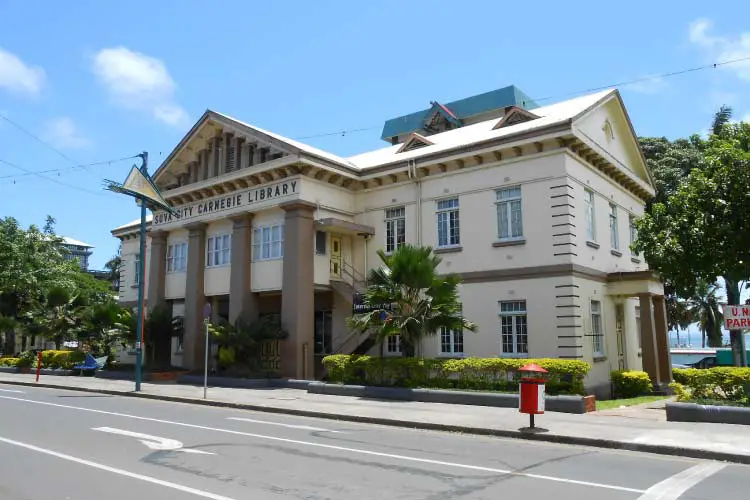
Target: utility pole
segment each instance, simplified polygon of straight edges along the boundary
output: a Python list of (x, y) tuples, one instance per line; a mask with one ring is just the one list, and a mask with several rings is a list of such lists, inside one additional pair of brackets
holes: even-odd
[[(141, 388), (143, 353), (144, 330), (145, 322), (144, 313), (145, 279), (146, 243), (146, 225), (147, 205), (145, 197), (139, 197), (141, 208), (140, 233), (139, 266), (138, 300), (137, 319), (136, 358), (135, 391), (140, 392)], [(148, 152), (145, 151), (139, 155), (142, 160), (142, 165), (140, 169), (146, 179), (148, 176)]]

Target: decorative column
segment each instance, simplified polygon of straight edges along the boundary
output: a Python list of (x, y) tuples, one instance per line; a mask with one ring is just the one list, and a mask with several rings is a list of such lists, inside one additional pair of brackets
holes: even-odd
[(204, 149), (199, 152), (199, 161), (200, 167), (199, 180), (205, 180), (208, 178), (209, 174), (208, 159), (209, 153), (208, 149)]
[(641, 346), (643, 370), (649, 374), (653, 383), (657, 388), (661, 379), (657, 357), (658, 348), (657, 347), (655, 327), (654, 328), (655, 320), (650, 294), (639, 294), (641, 322)]
[(229, 171), (228, 166), (229, 151), (231, 144), (233, 134), (229, 133), (223, 133), (219, 139), (220, 149), (220, 153), (219, 160), (220, 158), (219, 167), (217, 172), (217, 176), (223, 175)]
[(194, 161), (189, 163), (188, 167), (190, 176), (189, 181), (190, 179), (190, 183), (195, 183), (198, 181), (199, 173), (199, 169), (200, 169), (198, 161)]
[(303, 201), (292, 201), (279, 205), (285, 212), (283, 272), (282, 285), (282, 306), (281, 315), (282, 325), (289, 334), (286, 340), (282, 341), (281, 350), (281, 368), (282, 376), (300, 379), (309, 379), (313, 377), (314, 367), (314, 251), (313, 245), (314, 237), (314, 216), (315, 204)]
[(244, 155), (243, 153), (244, 147), (244, 143), (245, 139), (242, 137), (235, 137), (235, 161), (234, 170), (238, 170), (243, 168)]
[(658, 367), (659, 378), (658, 382), (664, 389), (672, 380), (671, 357), (669, 342), (667, 317), (665, 300), (664, 296), (652, 296), (656, 347), (656, 360)]
[(251, 292), (251, 253), (252, 213), (246, 213), (232, 218), (233, 224), (233, 231), (231, 239), (231, 264), (229, 310), (229, 321), (233, 324), (238, 317), (242, 316), (247, 320), (258, 319), (258, 307), (256, 295)]
[(156, 305), (164, 302), (165, 288), (166, 260), (168, 231), (152, 231), (148, 233), (151, 239), (150, 258), (149, 267), (146, 273), (147, 283), (148, 288), (147, 293), (147, 306), (149, 311), (153, 311), (153, 309)]
[(221, 163), (221, 136), (216, 136), (211, 139), (212, 144), (212, 148), (210, 149), (209, 172), (209, 177), (213, 178), (214, 177), (218, 176), (220, 161)]
[(183, 354), (183, 361), (188, 369), (194, 369), (202, 367), (204, 362), (204, 346), (205, 342), (202, 313), (205, 304), (204, 283), (206, 244), (206, 223), (194, 223), (185, 227), (189, 230), (186, 278)]

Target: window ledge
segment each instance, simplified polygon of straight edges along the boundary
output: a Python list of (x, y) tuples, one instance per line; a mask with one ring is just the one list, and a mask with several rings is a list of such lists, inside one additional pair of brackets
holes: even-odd
[(603, 355), (596, 355), (593, 357), (593, 361), (596, 362), (603, 362), (607, 360), (607, 357)]
[(614, 249), (611, 249), (610, 252), (613, 256), (620, 257), (622, 257), (623, 253), (618, 250)]
[(463, 359), (466, 357), (465, 353), (439, 353), (437, 358), (446, 359)]
[(516, 246), (523, 245), (527, 242), (525, 238), (519, 238), (521, 239), (505, 240), (501, 240), (493, 242), (492, 246), (496, 248), (499, 247)]
[(529, 358), (529, 354), (527, 353), (500, 353), (499, 357), (501, 358), (518, 359), (525, 359)]
[(132, 290), (133, 289), (136, 289), (140, 286), (137, 284), (133, 284), (135, 285), (131, 285)]
[(206, 269), (213, 269), (230, 267), (231, 264), (228, 263), (226, 264), (206, 266)]
[(454, 246), (438, 247), (433, 250), (433, 253), (437, 254), (452, 253), (461, 252), (462, 250), (462, 246), (458, 245), (459, 246)]
[(599, 249), (600, 248), (600, 244), (596, 243), (596, 242), (591, 240), (587, 240), (586, 243), (586, 245), (590, 247), (595, 249)]
[(636, 257), (631, 257), (631, 262), (638, 264), (642, 262), (641, 259), (640, 259)]

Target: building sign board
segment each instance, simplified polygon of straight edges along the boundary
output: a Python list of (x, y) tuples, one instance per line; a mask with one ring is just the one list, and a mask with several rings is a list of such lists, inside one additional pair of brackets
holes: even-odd
[(367, 313), (376, 310), (380, 310), (393, 311), (393, 304), (369, 304), (365, 303), (364, 295), (356, 292), (353, 296), (353, 309), (352, 307), (353, 314), (358, 314)]
[(300, 192), (300, 179), (289, 179), (276, 183), (262, 186), (258, 186), (194, 202), (183, 206), (175, 207), (175, 215), (160, 211), (154, 213), (153, 217), (152, 226), (157, 227), (173, 226), (183, 223), (212, 218), (211, 216), (222, 213), (229, 213), (253, 210), (282, 202), (287, 198), (298, 196)]
[(724, 305), (723, 308), (724, 324), (724, 328), (728, 330), (750, 330), (750, 305)]

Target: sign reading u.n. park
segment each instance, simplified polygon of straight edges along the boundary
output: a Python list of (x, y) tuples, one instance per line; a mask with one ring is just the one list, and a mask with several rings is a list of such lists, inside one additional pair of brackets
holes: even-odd
[(267, 185), (250, 188), (194, 202), (186, 205), (175, 207), (175, 215), (159, 211), (154, 213), (152, 225), (156, 227), (176, 226), (189, 222), (204, 220), (210, 220), (244, 211), (252, 211), (272, 206), (298, 197), (300, 192), (300, 179), (291, 179)]
[(724, 305), (723, 308), (724, 324), (724, 328), (728, 330), (750, 330), (750, 305)]

